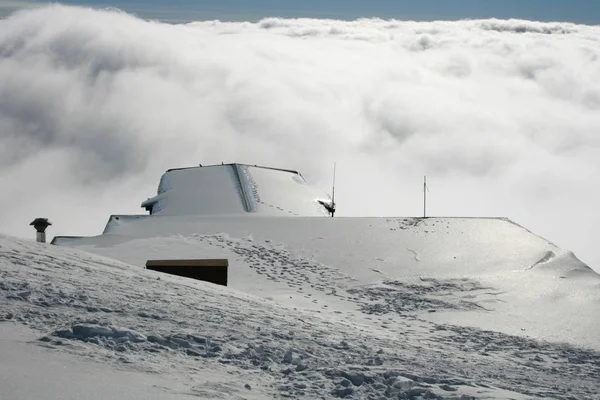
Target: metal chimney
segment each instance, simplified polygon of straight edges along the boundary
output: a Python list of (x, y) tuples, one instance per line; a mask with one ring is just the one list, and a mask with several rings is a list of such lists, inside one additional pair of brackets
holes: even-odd
[(53, 224), (47, 219), (49, 218), (37, 218), (29, 224), (32, 226), (36, 229), (36, 241), (40, 243), (45, 243), (46, 241), (45, 229), (49, 226)]

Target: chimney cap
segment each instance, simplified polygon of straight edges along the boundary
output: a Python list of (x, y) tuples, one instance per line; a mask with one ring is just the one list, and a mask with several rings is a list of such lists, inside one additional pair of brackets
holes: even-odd
[(46, 228), (53, 224), (47, 219), (49, 218), (37, 218), (28, 225), (33, 226), (39, 232), (44, 232)]

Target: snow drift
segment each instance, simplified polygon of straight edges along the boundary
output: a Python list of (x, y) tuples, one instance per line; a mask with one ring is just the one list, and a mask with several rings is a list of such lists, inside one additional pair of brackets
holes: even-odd
[(104, 235), (77, 239), (55, 237), (55, 244), (77, 247), (90, 252), (117, 259), (143, 268), (148, 259), (193, 258), (226, 258), (230, 260), (229, 286), (254, 295), (285, 301), (292, 295), (294, 306), (320, 310), (336, 310), (336, 303), (326, 293), (333, 292), (352, 303), (341, 302), (342, 311), (352, 307), (357, 312), (370, 306), (353, 304), (354, 292), (371, 300), (384, 310), (383, 315), (397, 313), (395, 296), (407, 295), (417, 290), (412, 285), (433, 286), (430, 290), (438, 296), (434, 302), (399, 306), (422, 314), (422, 318), (468, 325), (518, 335), (524, 334), (538, 339), (580, 343), (600, 349), (597, 337), (598, 321), (594, 316), (600, 306), (600, 277), (571, 253), (509, 221), (501, 219), (427, 218), (297, 218), (225, 216), (145, 216), (120, 219), (112, 222)]
[[(132, 381), (132, 391), (174, 397), (192, 395), (201, 398), (350, 398), (354, 399), (397, 398), (467, 399), (482, 398), (594, 398), (599, 390), (600, 344), (597, 337), (600, 302), (600, 277), (572, 255), (508, 221), (495, 219), (399, 219), (211, 216), (183, 217), (146, 216), (115, 225), (109, 234), (61, 243), (79, 248), (75, 249), (27, 242), (0, 236), (0, 327), (27, 325), (37, 333), (37, 343), (55, 351), (44, 355), (42, 366), (53, 360), (81, 356), (136, 373), (159, 374), (161, 386), (145, 387), (146, 379)], [(229, 257), (230, 261), (230, 287), (223, 287), (141, 269), (146, 257)], [(14, 369), (6, 369), (13, 393), (22, 394), (27, 384), (13, 388), (20, 379)], [(61, 396), (87, 387), (87, 381), (66, 385), (57, 393)], [(33, 349), (17, 343), (29, 358)], [(15, 342), (5, 339), (5, 347)]]

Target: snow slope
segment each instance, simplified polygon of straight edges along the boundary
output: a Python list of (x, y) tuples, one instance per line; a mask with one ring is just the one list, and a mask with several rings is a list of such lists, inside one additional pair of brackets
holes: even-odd
[(182, 397), (169, 388), (176, 387), (177, 382), (172, 379), (167, 379), (157, 374), (149, 374), (129, 370), (117, 365), (88, 361), (83, 357), (74, 357), (50, 345), (35, 345), (40, 333), (19, 325), (2, 324), (0, 339), (0, 394), (0, 399), (76, 399), (85, 396), (87, 400), (124, 399), (174, 400)]
[[(78, 249), (38, 244), (0, 236), (0, 314), (2, 334), (25, 325), (37, 332), (37, 344), (50, 348), (57, 360), (68, 357), (103, 375), (104, 365), (157, 380), (154, 387), (132, 384), (137, 392), (199, 398), (344, 398), (367, 399), (408, 398), (521, 398), (598, 399), (600, 356), (597, 337), (600, 277), (571, 255), (509, 221), (494, 219), (399, 219), (220, 217), (151, 217), (132, 220), (101, 236), (69, 242)], [(223, 287), (141, 269), (144, 259), (170, 256), (230, 258), (230, 287)], [(16, 340), (1, 341), (0, 350), (4, 355)], [(74, 383), (65, 387), (65, 392), (87, 388)], [(36, 345), (30, 343), (26, 354), (34, 354)]]
[(600, 276), (567, 251), (561, 249), (512, 222), (501, 219), (436, 218), (422, 219), (400, 218), (296, 218), (231, 217), (155, 217), (127, 220), (111, 229), (109, 234), (69, 242), (73, 246), (142, 267), (147, 259), (184, 258), (230, 258), (229, 286), (244, 292), (315, 310), (335, 309), (344, 313), (366, 311), (371, 303), (361, 301), (368, 298), (377, 304), (384, 303), (382, 310), (368, 313), (381, 315), (377, 320), (398, 314), (397, 299), (418, 289), (422, 295), (435, 298), (435, 302), (423, 302), (417, 297), (412, 307), (419, 317), (432, 321), (459, 324), (547, 340), (579, 343), (600, 350), (597, 332), (600, 327)]

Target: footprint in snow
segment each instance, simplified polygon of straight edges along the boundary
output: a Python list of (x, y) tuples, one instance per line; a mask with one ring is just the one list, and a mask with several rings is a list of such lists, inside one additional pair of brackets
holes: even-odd
[(415, 250), (407, 248), (406, 250), (412, 253), (413, 253), (413, 254), (415, 261), (420, 261), (420, 257), (418, 253)]

